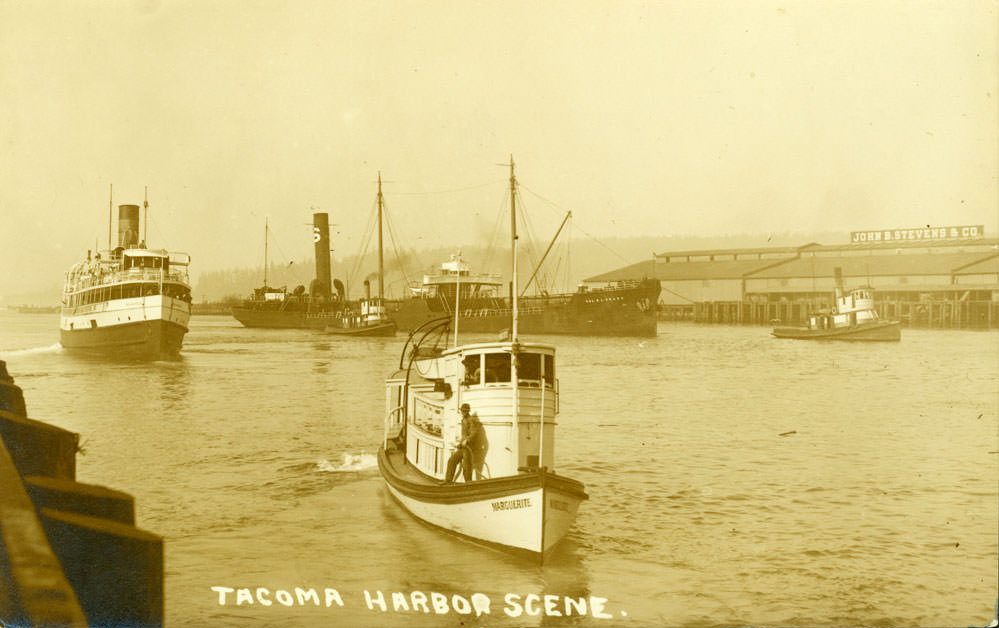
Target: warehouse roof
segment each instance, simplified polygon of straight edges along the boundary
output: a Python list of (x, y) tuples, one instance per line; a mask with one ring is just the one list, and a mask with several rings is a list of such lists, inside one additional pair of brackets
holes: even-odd
[(955, 271), (984, 260), (993, 255), (986, 253), (935, 253), (926, 255), (898, 254), (826, 257), (811, 256), (793, 259), (772, 267), (752, 274), (751, 279), (832, 276), (837, 267), (841, 268), (844, 276), (887, 275), (930, 275), (951, 274)]
[[(594, 283), (633, 280), (652, 277), (665, 281), (831, 276), (837, 266), (848, 276), (883, 275), (922, 275), (992, 273), (999, 272), (999, 238), (980, 238), (972, 240), (941, 240), (878, 242), (826, 245), (811, 243), (798, 247), (691, 250), (657, 254), (655, 262), (647, 260), (584, 279)], [(911, 249), (925, 249), (922, 254)], [(714, 260), (694, 259), (706, 257)]]

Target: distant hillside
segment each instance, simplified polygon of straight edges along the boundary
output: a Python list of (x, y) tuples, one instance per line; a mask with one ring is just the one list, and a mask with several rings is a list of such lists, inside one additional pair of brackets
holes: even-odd
[[(551, 292), (571, 291), (585, 278), (651, 258), (654, 253), (683, 250), (772, 246), (797, 246), (813, 242), (832, 244), (846, 242), (846, 233), (820, 233), (742, 234), (711, 237), (697, 236), (585, 239), (556, 244), (538, 275), (543, 287)], [(431, 272), (456, 251), (460, 250), (463, 258), (475, 271), (499, 274), (504, 282), (509, 280), (510, 266), (507, 249), (488, 249), (478, 246), (463, 246), (450, 249), (442, 248), (403, 253), (403, 260), (396, 260), (394, 253), (385, 252), (386, 272), (385, 282), (387, 297), (403, 296), (407, 283), (421, 282), (423, 274)], [(199, 272), (193, 288), (196, 302), (215, 301), (247, 295), (263, 283), (263, 266)], [(370, 252), (358, 263), (358, 255), (334, 260), (333, 276), (344, 282), (351, 298), (363, 297), (366, 277), (372, 281), (371, 291), (376, 292), (377, 257)], [(267, 273), (269, 285), (293, 290), (298, 284), (307, 287), (315, 274), (314, 259), (299, 263), (271, 263)], [(522, 245), (519, 268), (521, 284), (529, 278), (547, 244)]]

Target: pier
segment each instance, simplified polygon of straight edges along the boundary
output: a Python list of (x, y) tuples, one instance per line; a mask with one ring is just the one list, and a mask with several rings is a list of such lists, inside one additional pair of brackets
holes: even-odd
[(79, 450), (79, 435), (50, 424), (28, 418), (23, 392), (7, 372), (6, 363), (0, 360), (0, 620), (8, 625), (88, 627), (92, 626), (162, 626), (164, 607), (163, 584), (163, 538), (135, 527), (133, 496), (101, 486), (76, 481), (76, 455)]
[(769, 247), (668, 252), (654, 255), (651, 259), (586, 279), (584, 283), (595, 284), (653, 278), (660, 282), (659, 319), (715, 324), (771, 325), (777, 322), (787, 325), (803, 324), (811, 313), (830, 308), (838, 273), (846, 289), (873, 287), (876, 311), (881, 319), (899, 321), (907, 328), (944, 329), (999, 329), (999, 239), (981, 237), (984, 228), (974, 227), (975, 237), (919, 240), (873, 240), (859, 238), (850, 244), (826, 245), (811, 243), (796, 247)]
[[(689, 321), (706, 324), (770, 325), (776, 322), (796, 325), (805, 323), (811, 314), (830, 307), (829, 301), (815, 299), (803, 301), (717, 301), (701, 302), (684, 305), (673, 304), (660, 306), (659, 319), (665, 321)], [(999, 302), (988, 300), (950, 300), (917, 301), (882, 300), (874, 305), (881, 320), (899, 320), (905, 328), (930, 329), (961, 329), (982, 330), (999, 329)]]

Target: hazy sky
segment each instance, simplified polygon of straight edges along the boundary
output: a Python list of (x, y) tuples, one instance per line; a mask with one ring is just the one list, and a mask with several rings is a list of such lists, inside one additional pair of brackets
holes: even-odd
[(561, 211), (572, 209), (577, 227), (597, 236), (833, 230), (985, 223), (987, 235), (996, 236), (999, 210), (997, 118), (997, 2), (844, 1), (481, 2), (169, 0), (56, 2), (0, 0), (0, 248), (3, 258), (0, 295), (58, 282), (66, 268), (107, 237), (108, 185), (113, 183), (115, 203), (142, 203), (143, 185), (150, 188), (149, 244), (192, 253), (195, 271), (261, 263), (265, 215), (285, 258), (312, 257), (308, 226), (314, 207), (331, 213), (338, 256), (356, 253), (374, 201), (376, 172), (382, 170), (392, 222), (408, 247), (463, 245), (488, 239), (504, 206), (506, 170), (496, 165), (514, 156), (525, 199), (544, 238), (553, 233)]

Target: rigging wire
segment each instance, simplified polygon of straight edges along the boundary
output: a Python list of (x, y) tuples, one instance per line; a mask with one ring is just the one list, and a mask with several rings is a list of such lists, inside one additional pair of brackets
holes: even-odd
[[(583, 234), (613, 254), (627, 264), (631, 262), (622, 255), (602, 242), (594, 236), (582, 229), (579, 229)], [(560, 208), (557, 204), (553, 202), (521, 184), (520, 187), (528, 190), (532, 194), (542, 200), (553, 208)]]
[(352, 286), (360, 271), (361, 266), (367, 253), (374, 230), (374, 223), (378, 220), (375, 212), (377, 201), (377, 197), (373, 202), (369, 211), (369, 215), (361, 241), (362, 247), (359, 255), (355, 258), (355, 262), (350, 272), (347, 277), (347, 289), (348, 295), (350, 286)]
[(505, 182), (507, 180), (493, 180), (488, 182), (465, 187), (438, 191), (400, 192), (394, 193), (397, 195), (433, 195), (454, 193), (472, 190), (494, 185), (498, 182), (501, 181)]
[[(397, 266), (402, 275), (407, 288), (410, 286), (410, 280), (406, 270), (402, 253), (399, 252), (401, 248), (398, 243), (393, 226), (390, 219), (390, 212), (387, 211), (387, 202), (383, 200), (383, 218), (395, 256)], [(417, 261), (418, 267), (422, 268), (420, 261), (416, 254), (412, 252), (411, 256)]]

